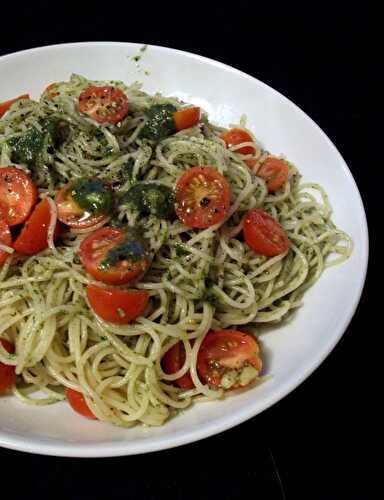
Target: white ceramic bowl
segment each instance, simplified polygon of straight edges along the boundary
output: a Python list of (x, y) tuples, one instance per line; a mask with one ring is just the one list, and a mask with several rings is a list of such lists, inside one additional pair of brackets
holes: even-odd
[(0, 445), (19, 450), (45, 454), (68, 456), (111, 456), (141, 453), (168, 448), (195, 441), (230, 428), (261, 412), (282, 398), (304, 380), (326, 357), (341, 337), (353, 315), (361, 294), (365, 278), (368, 255), (368, 238), (365, 214), (359, 193), (349, 169), (331, 141), (309, 117), (285, 97), (256, 79), (224, 64), (197, 55), (150, 45), (138, 65), (131, 58), (138, 54), (141, 44), (125, 43), (78, 43), (27, 50), (0, 58), (0, 101), (28, 92), (36, 98), (49, 83), (70, 78), (71, 73), (79, 73), (92, 79), (119, 79), (129, 82), (141, 80), (146, 91), (178, 96), (184, 100), (202, 106), (209, 114), (211, 120), (224, 125), (238, 122), (241, 114), (246, 113), (249, 120), (248, 125), (263, 144), (276, 154), (283, 153), (300, 168), (305, 180), (317, 181), (325, 187), (333, 207), (335, 222), (352, 236), (355, 244), (353, 255), (346, 263), (326, 271), (318, 283), (305, 295), (305, 303), (291, 323), (271, 331), (263, 337), (263, 344), (269, 354), (268, 373), (273, 376), (262, 385), (222, 401), (196, 405), (160, 428), (136, 427), (128, 430), (81, 418), (64, 403), (42, 408), (25, 406), (10, 396), (0, 398)]

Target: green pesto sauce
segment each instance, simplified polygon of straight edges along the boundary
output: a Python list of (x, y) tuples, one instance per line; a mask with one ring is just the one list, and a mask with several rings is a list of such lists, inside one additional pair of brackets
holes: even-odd
[(109, 250), (104, 260), (100, 263), (98, 267), (100, 271), (105, 271), (112, 267), (120, 262), (125, 261), (137, 262), (141, 260), (146, 257), (146, 247), (143, 241), (139, 240), (133, 240), (127, 239), (123, 241), (123, 242)]
[(140, 136), (151, 140), (158, 141), (176, 132), (173, 115), (177, 108), (171, 104), (156, 104), (149, 108), (146, 113), (147, 117), (147, 121), (141, 131)]
[(93, 214), (110, 214), (113, 209), (113, 195), (108, 185), (101, 180), (96, 178), (89, 179), (81, 179), (73, 184), (71, 192), (71, 196), (78, 206), (84, 210)]
[(175, 201), (173, 190), (166, 186), (152, 182), (145, 183), (143, 182), (137, 184), (130, 188), (126, 195), (124, 196), (123, 203), (143, 215), (152, 215), (158, 218), (171, 218), (174, 212), (174, 199)]

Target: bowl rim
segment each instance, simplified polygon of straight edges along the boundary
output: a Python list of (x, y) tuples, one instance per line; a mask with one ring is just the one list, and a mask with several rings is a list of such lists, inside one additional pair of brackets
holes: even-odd
[(218, 421), (214, 420), (200, 428), (175, 432), (171, 439), (167, 436), (157, 436), (152, 439), (94, 444), (90, 443), (78, 445), (74, 443), (63, 442), (53, 439), (35, 438), (27, 443), (21, 435), (0, 430), (0, 446), (19, 451), (45, 455), (69, 457), (107, 457), (132, 455), (169, 449), (210, 437), (238, 425), (262, 412), (273, 405), (295, 389), (314, 372), (334, 348), (344, 334), (354, 315), (362, 294), (367, 274), (369, 251), (369, 237), (366, 213), (358, 187), (352, 174), (341, 154), (328, 136), (312, 118), (287, 97), (269, 85), (250, 75), (232, 66), (202, 55), (165, 46), (133, 42), (103, 41), (83, 41), (57, 44), (35, 47), (14, 52), (0, 56), (0, 63), (21, 56), (34, 53), (39, 53), (62, 48), (109, 47), (134, 48), (146, 45), (161, 52), (171, 52), (200, 61), (231, 72), (249, 80), (258, 86), (268, 90), (284, 101), (307, 120), (310, 125), (316, 128), (336, 156), (344, 173), (356, 195), (356, 201), (363, 220), (363, 226), (361, 230), (363, 237), (359, 285), (356, 289), (354, 299), (346, 306), (343, 323), (336, 328), (334, 334), (324, 343), (322, 348), (315, 358), (305, 364), (297, 375), (285, 382), (275, 389), (271, 397), (256, 409), (249, 405)]

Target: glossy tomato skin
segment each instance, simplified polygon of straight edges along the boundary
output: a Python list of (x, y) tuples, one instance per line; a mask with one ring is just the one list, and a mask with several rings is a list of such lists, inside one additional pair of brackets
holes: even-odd
[(190, 128), (198, 124), (200, 120), (201, 111), (199, 107), (192, 107), (184, 109), (175, 112), (173, 115), (176, 130), (179, 131), (185, 129)]
[[(225, 142), (228, 148), (232, 147), (245, 142), (253, 142), (251, 135), (244, 130), (239, 128), (232, 128), (222, 134), (221, 137)], [(234, 151), (237, 153), (247, 155), (255, 153), (255, 147), (251, 146), (244, 146)]]
[[(221, 330), (217, 331), (210, 331), (205, 337), (200, 347), (198, 355), (197, 366), (200, 379), (205, 383), (215, 388), (221, 388), (223, 377), (229, 372), (240, 372), (247, 367), (252, 367), (257, 370), (256, 375), (258, 376), (262, 369), (262, 363), (259, 353), (259, 347), (254, 337), (246, 333), (235, 330)], [(251, 379), (245, 385), (238, 382), (233, 384), (230, 388), (231, 390), (246, 386), (255, 379)]]
[(187, 226), (193, 228), (206, 228), (223, 221), (230, 207), (231, 193), (229, 185), (227, 181), (215, 168), (208, 167), (193, 167), (186, 171), (177, 182), (176, 189), (176, 213), (180, 220)]
[(89, 228), (95, 225), (100, 224), (104, 221), (106, 222), (109, 218), (109, 214), (95, 214), (87, 213), (76, 204), (71, 195), (72, 183), (68, 183), (56, 193), (55, 201), (57, 208), (57, 217), (62, 223), (71, 227), (74, 229), (82, 229)]
[[(10, 229), (3, 219), (0, 219), (0, 243), (2, 243), (10, 247), (12, 247), (12, 238)], [(5, 251), (0, 249), (0, 266), (4, 263), (9, 256), (10, 255), (9, 253)]]
[[(180, 341), (167, 351), (163, 357), (161, 362), (163, 370), (167, 374), (171, 374), (175, 373), (183, 367), (185, 360), (185, 350), (183, 342)], [(193, 389), (195, 386), (193, 382), (189, 371), (184, 375), (173, 382), (181, 388), (186, 390)]]
[[(38, 203), (23, 227), (13, 246), (17, 253), (24, 255), (34, 255), (48, 248), (48, 230), (51, 218), (51, 210), (48, 200), (44, 198), (43, 200)], [(60, 223), (57, 222), (54, 233), (54, 240), (58, 237), (60, 229)]]
[(128, 99), (124, 92), (117, 88), (110, 86), (105, 86), (101, 87), (95, 86), (90, 86), (81, 93), (79, 97), (79, 108), (80, 112), (89, 116), (99, 123), (107, 123), (116, 124), (122, 120), (128, 113)]
[(108, 227), (103, 227), (92, 233), (83, 240), (80, 246), (80, 258), (83, 265), (89, 274), (90, 274), (97, 280), (110, 285), (121, 285), (126, 284), (135, 280), (142, 276), (151, 263), (143, 250), (142, 254), (142, 258), (132, 261), (128, 259), (123, 259), (114, 265), (106, 269), (102, 265), (110, 251), (112, 251), (117, 247), (125, 242), (127, 238), (126, 233), (120, 229)]
[(97, 315), (104, 320), (116, 324), (127, 324), (143, 314), (148, 303), (149, 297), (148, 292), (139, 290), (124, 290), (116, 288), (104, 288), (88, 285), (86, 290), (89, 303)]
[(281, 159), (270, 157), (265, 160), (257, 172), (257, 175), (265, 180), (267, 185), (268, 191), (269, 193), (273, 193), (280, 189), (288, 180), (289, 173), (289, 169), (287, 163)]
[(23, 99), (30, 99), (30, 98), (29, 94), (24, 94), (10, 100), (0, 103), (0, 118), (5, 114), (16, 101)]
[(23, 223), (27, 218), (37, 200), (37, 189), (29, 175), (15, 167), (2, 167), (0, 170), (0, 215), (9, 226), (13, 226)]
[(280, 224), (266, 212), (260, 209), (254, 209), (249, 211), (244, 220), (243, 227), (243, 232), (245, 241), (250, 248), (257, 253), (268, 257), (272, 257), (286, 252), (289, 250), (291, 243), (286, 233)]
[[(11, 386), (15, 384), (16, 379), (15, 366), (11, 365), (3, 364), (5, 363), (0, 362), (0, 395), (4, 394), (8, 391)], [(14, 345), (5, 339), (1, 339), (0, 342), (5, 350), (12, 355), (15, 352)]]
[(70, 388), (66, 388), (65, 393), (69, 403), (73, 410), (83, 416), (89, 419), (97, 420), (97, 418), (90, 409), (85, 399), (83, 394)]

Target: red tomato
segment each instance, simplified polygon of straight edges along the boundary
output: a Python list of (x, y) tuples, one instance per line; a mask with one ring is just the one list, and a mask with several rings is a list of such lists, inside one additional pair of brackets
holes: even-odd
[(73, 410), (85, 417), (90, 419), (97, 420), (97, 418), (92, 412), (88, 406), (83, 394), (70, 388), (66, 388), (65, 393), (69, 403)]
[(13, 226), (24, 222), (28, 216), (37, 199), (37, 189), (30, 177), (21, 170), (15, 167), (2, 167), (0, 170), (0, 215), (9, 226)]
[(60, 95), (60, 92), (56, 92), (54, 91), (55, 87), (57, 87), (58, 84), (56, 83), (52, 83), (48, 85), (44, 91), (43, 94), (46, 94), (48, 98), (52, 98), (57, 96)]
[[(15, 370), (15, 366), (11, 365), (3, 364), (5, 363), (0, 362), (0, 395), (6, 393), (11, 386), (15, 384), (16, 378)], [(14, 353), (14, 345), (5, 339), (1, 339), (0, 342), (6, 351), (11, 354)]]
[(289, 171), (287, 163), (280, 159), (271, 157), (266, 159), (257, 172), (257, 175), (265, 180), (267, 185), (268, 191), (271, 193), (275, 192), (279, 189), (288, 181), (288, 177)]
[[(2, 243), (8, 246), (12, 246), (12, 238), (9, 226), (3, 221), (5, 220), (0, 219), (0, 243)], [(0, 249), (0, 265), (2, 265), (10, 254), (9, 253), (5, 251)]]
[[(47, 199), (43, 199), (35, 208), (22, 229), (13, 246), (17, 252), (23, 255), (34, 255), (47, 248), (48, 246), (48, 230), (51, 218), (51, 212), (49, 203)], [(54, 232), (54, 240), (58, 236), (60, 227), (58, 222)]]
[(200, 118), (200, 107), (191, 107), (175, 112), (173, 116), (176, 130), (178, 131), (189, 128), (195, 126), (199, 122)]
[(86, 114), (99, 123), (108, 123), (115, 124), (122, 120), (128, 113), (128, 99), (124, 92), (117, 88), (110, 86), (99, 87), (95, 86), (90, 86), (79, 95), (79, 109), (81, 113)]
[(148, 303), (149, 295), (146, 291), (132, 290), (123, 290), (115, 288), (104, 288), (88, 285), (86, 290), (89, 303), (97, 315), (106, 321), (117, 324), (126, 324), (140, 316), (144, 311)]
[[(150, 263), (143, 249), (142, 258), (134, 261), (127, 258), (120, 258), (118, 262), (103, 270), (100, 265), (104, 262), (109, 252), (126, 241), (126, 236), (125, 232), (119, 229), (108, 227), (103, 227), (92, 233), (83, 240), (80, 246), (80, 259), (87, 272), (92, 275), (95, 279), (107, 284), (116, 285), (121, 285), (132, 281), (140, 277), (148, 268)], [(137, 242), (140, 246), (141, 242), (137, 241)]]
[[(210, 331), (203, 340), (198, 353), (197, 366), (201, 380), (211, 386), (221, 388), (235, 389), (246, 386), (256, 378), (262, 369), (262, 363), (259, 353), (259, 347), (253, 336), (236, 330), (221, 330), (219, 331)], [(242, 382), (241, 375), (245, 375), (244, 370), (248, 367), (254, 367), (258, 371), (251, 380), (247, 377)], [(223, 386), (223, 377), (230, 372), (234, 377), (233, 384), (228, 387), (225, 383)]]
[(213, 168), (209, 167), (193, 167), (186, 171), (178, 181), (176, 187), (176, 214), (186, 226), (193, 228), (206, 228), (222, 221), (227, 214), (230, 204), (231, 194), (229, 184), (223, 176)]
[(20, 96), (2, 103), (0, 103), (0, 118), (7, 112), (12, 105), (12, 104), (21, 99), (30, 99), (30, 96), (27, 94), (25, 94)]
[[(184, 365), (185, 359), (185, 350), (183, 342), (180, 341), (165, 353), (163, 357), (161, 362), (163, 370), (167, 374), (172, 374), (177, 372)], [(189, 371), (186, 374), (179, 378), (174, 381), (178, 386), (184, 389), (191, 389), (195, 387), (190, 374)]]
[[(228, 148), (232, 147), (245, 142), (253, 142), (251, 135), (244, 130), (239, 128), (232, 128), (222, 134), (221, 137), (225, 142)], [(250, 154), (254, 154), (256, 148), (252, 146), (244, 146), (239, 149), (234, 150), (237, 153), (246, 155)]]
[(244, 221), (243, 230), (245, 241), (252, 250), (259, 254), (269, 257), (275, 256), (286, 252), (290, 247), (290, 241), (285, 231), (277, 221), (267, 213), (260, 209), (254, 209), (249, 211)]
[(109, 215), (103, 214), (93, 215), (85, 211), (77, 205), (77, 203), (72, 199), (71, 190), (72, 183), (67, 183), (56, 195), (55, 200), (57, 207), (57, 216), (60, 221), (69, 226), (75, 229), (85, 229), (105, 221), (109, 218)]

